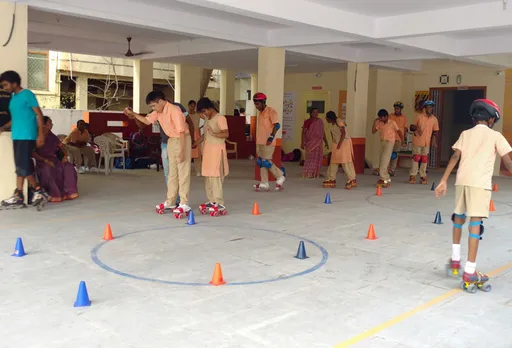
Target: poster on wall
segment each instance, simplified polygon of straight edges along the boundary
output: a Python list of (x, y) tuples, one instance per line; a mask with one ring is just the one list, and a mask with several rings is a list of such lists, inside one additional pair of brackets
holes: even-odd
[(283, 113), (282, 138), (289, 140), (293, 139), (293, 131), (295, 118), (296, 100), (296, 92), (285, 92), (283, 100)]
[(416, 112), (422, 112), (424, 102), (429, 99), (429, 91), (416, 91), (415, 93), (414, 108)]

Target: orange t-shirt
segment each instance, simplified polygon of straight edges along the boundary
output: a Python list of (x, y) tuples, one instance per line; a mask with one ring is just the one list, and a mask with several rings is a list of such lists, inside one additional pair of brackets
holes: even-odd
[(451, 148), (461, 151), (461, 156), (459, 166), (457, 172), (455, 185), (474, 187), (491, 190), (493, 172), (497, 153), (501, 157), (511, 152), (512, 148), (508, 142), (502, 134), (489, 128), (487, 125), (478, 125), (468, 130), (462, 132), (458, 140)]
[[(403, 134), (405, 134), (405, 130), (407, 123), (407, 119), (404, 114), (402, 114), (399, 116), (398, 116), (394, 113), (393, 113), (389, 115), (389, 119), (396, 122), (397, 125), (402, 133)], [(397, 138), (395, 139), (400, 140), (401, 138), (397, 131)]]
[(81, 142), (85, 143), (89, 142), (90, 137), (90, 133), (86, 130), (85, 129), (82, 133), (78, 128), (75, 128), (65, 140), (65, 143), (74, 143)]
[(414, 146), (423, 147), (430, 147), (432, 134), (436, 131), (439, 131), (439, 127), (437, 118), (434, 115), (428, 116), (425, 114), (421, 114), (417, 116), (415, 125), (422, 131), (422, 135), (413, 135), (412, 142)]
[(189, 134), (188, 124), (186, 123), (185, 116), (179, 107), (167, 102), (167, 103), (162, 112), (158, 112), (154, 111), (145, 118), (151, 123), (158, 121), (163, 130), (165, 134), (171, 138), (179, 138), (181, 133)]
[(392, 142), (394, 143), (399, 137), (397, 136), (398, 126), (395, 121), (391, 120), (390, 121), (389, 118), (387, 123), (385, 123), (381, 121), (377, 122), (376, 129), (379, 130), (381, 140)]
[[(266, 145), (267, 141), (273, 130), (274, 124), (278, 123), (278, 115), (275, 109), (271, 107), (266, 106), (264, 110), (258, 115), (257, 120), (258, 124), (256, 138), (256, 145)], [(275, 138), (274, 140), (271, 145), (275, 145)]]

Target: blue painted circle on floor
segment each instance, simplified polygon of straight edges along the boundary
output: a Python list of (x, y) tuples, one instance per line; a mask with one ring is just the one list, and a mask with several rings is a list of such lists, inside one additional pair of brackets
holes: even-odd
[[(196, 286), (213, 286), (208, 283), (184, 282), (170, 281), (158, 279), (139, 276), (120, 271), (102, 262), (98, 256), (98, 253), (101, 248), (108, 243), (115, 243), (117, 239), (123, 238), (135, 234), (150, 231), (167, 230), (171, 227), (165, 227), (134, 231), (117, 237), (112, 241), (100, 243), (91, 250), (91, 257), (92, 261), (105, 270), (114, 274), (138, 280), (171, 285)], [(274, 230), (251, 227), (244, 227), (247, 229), (272, 233), (288, 236), (305, 242), (319, 249), (322, 254), (322, 258), (319, 263), (301, 272), (275, 278), (254, 281), (238, 282), (228, 282), (224, 285), (232, 286), (237, 285), (252, 285), (268, 283), (281, 281), (309, 274), (319, 269), (326, 264), (328, 257), (328, 253), (326, 249), (314, 241), (291, 234)], [(214, 227), (235, 228), (237, 226), (221, 225), (212, 225), (208, 224), (208, 226)], [(172, 229), (179, 228), (192, 228), (189, 226), (176, 226)]]

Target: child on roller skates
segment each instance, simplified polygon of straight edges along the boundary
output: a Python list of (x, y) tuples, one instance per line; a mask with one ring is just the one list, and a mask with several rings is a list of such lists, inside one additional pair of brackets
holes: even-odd
[(208, 98), (201, 98), (197, 103), (197, 112), (205, 116), (204, 133), (195, 141), (194, 147), (200, 145), (204, 140), (203, 157), (201, 172), (205, 179), (206, 194), (208, 201), (200, 206), (199, 210), (203, 214), (209, 212), (211, 216), (226, 215), (227, 213), (223, 197), (223, 183), (224, 177), (228, 175), (229, 169), (225, 141), (229, 136), (229, 132), (226, 117), (218, 113), (214, 106), (213, 102)]
[(407, 142), (405, 136), (407, 133), (407, 118), (402, 112), (404, 105), (401, 101), (396, 101), (393, 106), (395, 112), (389, 115), (389, 119), (396, 122), (399, 128), (395, 142), (391, 159), (389, 171), (388, 171), (391, 177), (395, 176), (395, 173), (398, 161), (398, 152), (401, 150), (402, 146), (405, 147), (407, 146)]
[[(190, 211), (190, 207), (188, 204), (188, 196), (190, 188), (191, 154), (191, 138), (185, 115), (180, 107), (167, 101), (163, 92), (159, 91), (151, 91), (146, 98), (146, 103), (153, 109), (152, 113), (145, 117), (135, 113), (131, 108), (125, 108), (124, 113), (131, 119), (135, 119), (144, 124), (149, 125), (158, 121), (165, 134), (169, 137), (167, 145), (167, 150), (169, 162), (169, 170), (167, 200), (156, 208), (158, 213), (163, 213), (165, 210), (172, 209), (176, 218), (181, 218), (187, 215)], [(180, 202), (178, 206), (175, 205), (178, 197), (179, 193)]]
[[(2, 208), (9, 209), (25, 207), (24, 197), (23, 193), (24, 181), (27, 180), (28, 184), (28, 192), (27, 203), (36, 207), (40, 210), (48, 198), (45, 192), (38, 184), (34, 175), (35, 170), (32, 158), (32, 154), (35, 149), (44, 145), (43, 122), (43, 116), (35, 95), (29, 90), (21, 87), (21, 79), (18, 73), (14, 71), (6, 71), (0, 75), (0, 82), (3, 86), (3, 90), (12, 94), (9, 105), (9, 108), (12, 120), (12, 127), (11, 127), (17, 179), (16, 188), (13, 196), (1, 202)], [(4, 130), (0, 127), (0, 132)]]
[(344, 122), (339, 118), (336, 115), (333, 111), (329, 111), (326, 115), (329, 130), (332, 137), (332, 143), (331, 158), (327, 173), (327, 179), (323, 183), (323, 187), (328, 188), (336, 188), (336, 176), (340, 163), (348, 179), (344, 189), (351, 189), (357, 187), (355, 168), (353, 164), (353, 148), (351, 138), (348, 136)]
[(460, 160), (455, 183), (455, 210), (452, 216), (453, 224), (453, 237), (452, 254), (448, 267), (449, 272), (454, 275), (459, 274), (460, 264), (460, 244), (462, 228), (468, 216), (469, 222), (468, 255), (462, 278), (461, 287), (472, 294), (479, 289), (490, 292), (491, 286), (485, 283), (489, 280), (488, 276), (476, 270), (476, 260), (478, 247), (484, 231), (483, 219), (488, 218), (491, 195), (492, 176), (497, 152), (501, 157), (508, 170), (512, 172), (512, 161), (509, 156), (512, 148), (502, 134), (492, 129), (493, 125), (500, 120), (500, 109), (492, 100), (478, 99), (473, 102), (470, 108), (470, 115), (475, 123), (474, 127), (461, 133), (460, 137), (452, 147), (455, 152), (450, 159), (445, 172), (435, 192), (437, 198), (445, 195), (447, 190), (447, 180), (452, 171)]
[(389, 120), (389, 115), (386, 109), (381, 109), (378, 113), (378, 117), (373, 124), (372, 129), (372, 134), (375, 134), (379, 130), (381, 142), (381, 149), (379, 170), (380, 178), (376, 185), (377, 187), (381, 186), (386, 188), (391, 186), (391, 181), (388, 169), (396, 139), (399, 128), (395, 121)]

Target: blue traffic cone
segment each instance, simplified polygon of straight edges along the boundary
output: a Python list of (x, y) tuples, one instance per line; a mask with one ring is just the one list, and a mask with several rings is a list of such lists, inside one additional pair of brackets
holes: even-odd
[(190, 225), (194, 225), (196, 224), (194, 214), (192, 210), (189, 212), (187, 224)]
[(300, 241), (298, 249), (297, 254), (295, 257), (298, 259), (307, 259), (308, 257), (306, 253), (305, 246), (303, 241)]
[(91, 305), (91, 300), (90, 302), (85, 282), (81, 280), (79, 287), (77, 297), (75, 303), (74, 302), (74, 307), (86, 307)]
[(330, 194), (328, 193), (327, 192), (324, 203), (327, 204), (332, 204)]
[(435, 183), (436, 182), (433, 182), (431, 187), (431, 191), (435, 191), (436, 186)]
[(435, 219), (433, 223), (436, 224), (442, 224), (442, 220), (440, 212), (438, 211), (436, 214)]
[(22, 241), (22, 239), (21, 238), (17, 238), (14, 254), (13, 252), (12, 256), (17, 257), (22, 257), (26, 255)]

